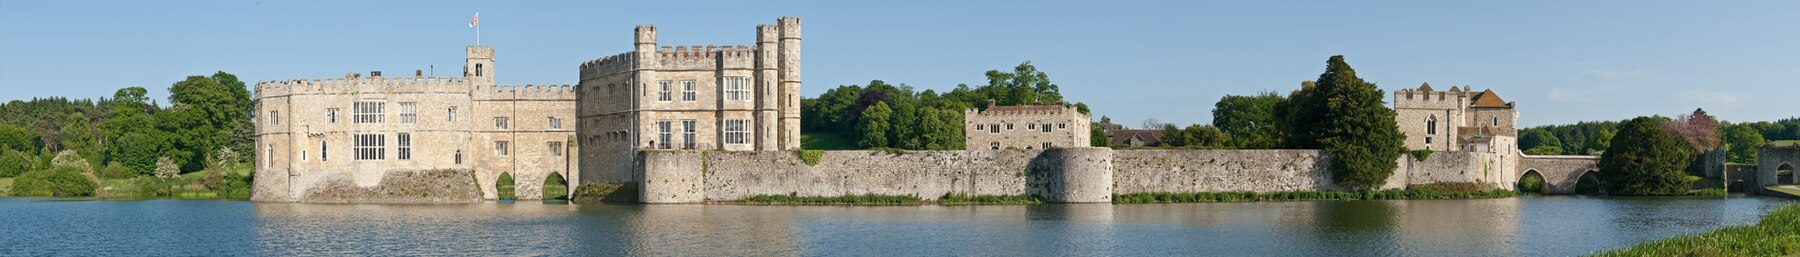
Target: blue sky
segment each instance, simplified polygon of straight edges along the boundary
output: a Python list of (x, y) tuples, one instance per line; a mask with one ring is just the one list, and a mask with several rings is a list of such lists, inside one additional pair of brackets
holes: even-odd
[(1794, 79), (1800, 65), (1800, 1), (1150, 1), (891, 1), (870, 3), (846, 1), (585, 1), (581, 2), (495, 1), (9, 1), (0, 2), (0, 101), (49, 96), (100, 97), (126, 86), (148, 87), (155, 98), (166, 99), (166, 87), (186, 76), (228, 71), (247, 81), (341, 77), (345, 73), (378, 70), (397, 75), (436, 65), (438, 75), (458, 75), (464, 48), (475, 40), (466, 20), (480, 11), (483, 43), (497, 48), (497, 78), (501, 84), (575, 84), (580, 62), (631, 50), (631, 28), (642, 23), (657, 25), (662, 45), (751, 44), (755, 24), (771, 23), (779, 16), (801, 16), (805, 25), (803, 94), (813, 96), (841, 84), (864, 84), (873, 79), (944, 91), (958, 84), (982, 84), (984, 70), (1006, 69), (1028, 60), (1047, 72), (1069, 98), (1092, 105), (1095, 112), (1133, 126), (1148, 117), (1176, 123), (1210, 123), (1211, 106), (1220, 96), (1289, 91), (1320, 73), (1328, 56), (1344, 54), (1362, 77), (1390, 91), (1419, 85), (1489, 87), (1519, 106), (1523, 126), (1592, 120), (1616, 120), (1651, 114), (1673, 115), (1701, 108), (1728, 121), (1769, 120), (1800, 115), (1800, 87)]

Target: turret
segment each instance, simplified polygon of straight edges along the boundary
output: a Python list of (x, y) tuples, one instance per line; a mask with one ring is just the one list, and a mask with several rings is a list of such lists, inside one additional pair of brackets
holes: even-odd
[(780, 99), (776, 99), (780, 108), (780, 148), (784, 150), (789, 149), (798, 149), (799, 145), (800, 115), (799, 94), (802, 83), (801, 74), (801, 20), (796, 17), (780, 17), (777, 22), (779, 29), (779, 58), (780, 82), (779, 89)]
[(494, 65), (494, 51), (491, 46), (481, 45), (467, 46), (466, 63), (464, 69), (464, 77), (468, 78), (474, 85), (481, 86), (491, 86), (495, 84), (493, 77)]

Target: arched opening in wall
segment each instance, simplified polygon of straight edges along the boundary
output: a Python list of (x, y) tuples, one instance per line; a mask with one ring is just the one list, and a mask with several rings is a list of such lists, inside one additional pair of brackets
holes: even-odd
[(503, 200), (512, 200), (517, 198), (514, 194), (515, 185), (513, 177), (507, 173), (501, 173), (496, 182), (496, 189), (498, 196), (497, 198)]
[(1575, 193), (1580, 194), (1590, 194), (1599, 193), (1601, 190), (1601, 183), (1595, 170), (1589, 170), (1582, 172), (1575, 186)]
[(542, 199), (546, 201), (557, 201), (568, 200), (567, 194), (568, 184), (562, 175), (558, 173), (552, 172), (544, 181), (542, 187)]
[(1516, 191), (1523, 193), (1534, 193), (1543, 194), (1544, 180), (1541, 174), (1534, 169), (1528, 171), (1519, 178), (1516, 187)]
[(1776, 180), (1777, 184), (1786, 185), (1791, 185), (1796, 184), (1796, 181), (1800, 181), (1800, 179), (1795, 176), (1794, 168), (1792, 164), (1784, 163), (1777, 167), (1776, 176)]

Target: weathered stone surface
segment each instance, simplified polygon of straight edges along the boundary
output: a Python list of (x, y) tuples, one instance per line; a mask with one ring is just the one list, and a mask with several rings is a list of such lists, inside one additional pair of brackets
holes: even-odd
[(1044, 151), (1030, 161), (1026, 187), (1028, 194), (1043, 197), (1047, 202), (1060, 203), (1110, 203), (1112, 198), (1115, 174), (1113, 164), (1114, 150), (1107, 148), (1053, 148)]
[(641, 174), (639, 202), (646, 203), (696, 203), (704, 200), (704, 193), (700, 192), (704, 179), (702, 159), (703, 152), (693, 151), (644, 151), (638, 154), (638, 171), (651, 171)]
[[(1754, 183), (1758, 189), (1771, 185), (1778, 184), (1779, 180), (1777, 176), (1779, 170), (1784, 166), (1789, 169), (1800, 168), (1800, 146), (1773, 146), (1771, 145), (1760, 148), (1758, 154), (1758, 161), (1755, 180)], [(1800, 172), (1796, 172), (1791, 179), (1793, 181), (1800, 181)]]
[(1597, 164), (1600, 158), (1596, 156), (1527, 156), (1521, 157), (1519, 172), (1519, 176), (1530, 173), (1535, 172), (1544, 178), (1544, 194), (1562, 194), (1575, 193), (1576, 187), (1583, 175), (1590, 172), (1598, 172)]
[(1115, 193), (1204, 192), (1235, 192), (1239, 191), (1260, 192), (1315, 190), (1338, 190), (1337, 186), (1330, 181), (1329, 158), (1319, 150), (1121, 150), (1115, 152), (1114, 170)]
[(869, 194), (900, 195), (916, 195), (922, 199), (933, 200), (951, 192), (979, 195), (1025, 195), (1025, 178), (1027, 162), (1042, 151), (1000, 150), (996, 151), (913, 151), (897, 155), (879, 151), (827, 151), (817, 165), (809, 166), (791, 151), (725, 152), (707, 152), (705, 158), (705, 199), (709, 201), (728, 201), (761, 194), (807, 196), (835, 196)]
[(474, 203), (483, 201), (482, 194), (476, 183), (473, 171), (465, 169), (442, 169), (444, 170), (386, 171), (374, 186), (359, 186), (357, 182), (346, 176), (334, 176), (320, 180), (311, 186), (298, 201), (309, 203)]

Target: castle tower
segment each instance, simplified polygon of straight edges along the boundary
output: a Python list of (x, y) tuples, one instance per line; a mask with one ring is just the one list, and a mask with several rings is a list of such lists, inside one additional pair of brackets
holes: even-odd
[(775, 150), (783, 138), (779, 135), (781, 117), (779, 112), (780, 102), (780, 74), (778, 69), (779, 33), (778, 25), (760, 25), (756, 26), (756, 37), (754, 62), (755, 100), (755, 119), (756, 137), (755, 142), (757, 150)]
[(778, 21), (780, 39), (779, 40), (780, 97), (779, 101), (780, 113), (779, 135), (781, 144), (779, 148), (783, 150), (799, 148), (800, 144), (799, 134), (800, 130), (800, 98), (799, 93), (802, 83), (800, 70), (801, 66), (801, 20), (796, 17), (780, 17)]
[(476, 86), (492, 86), (496, 84), (493, 78), (494, 62), (494, 52), (492, 46), (480, 45), (467, 46), (466, 60), (464, 70), (464, 77), (468, 79)]

